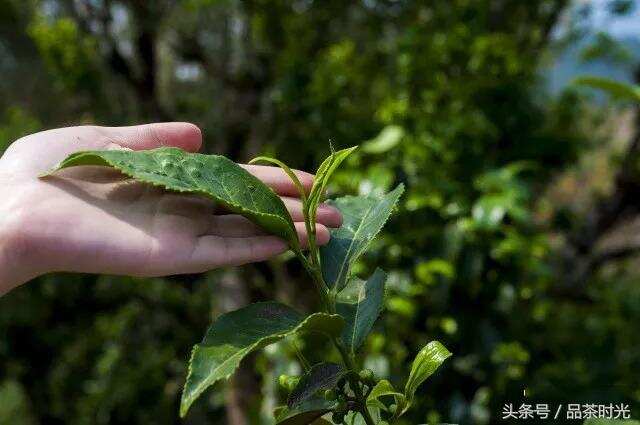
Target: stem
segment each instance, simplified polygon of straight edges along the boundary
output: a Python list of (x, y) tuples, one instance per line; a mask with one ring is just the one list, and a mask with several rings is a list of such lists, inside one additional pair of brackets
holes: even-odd
[[(366, 405), (366, 400), (360, 384), (357, 379), (354, 378), (352, 373), (350, 373), (347, 378), (353, 390), (357, 400), (358, 411), (363, 417), (367, 425), (375, 425), (375, 422), (371, 416)], [(341, 342), (335, 338), (331, 339), (339, 352), (346, 367), (351, 371), (355, 372), (356, 368), (352, 357)]]
[[(307, 209), (303, 208), (306, 229), (308, 237), (310, 256), (311, 262), (301, 252), (296, 252), (296, 254), (311, 277), (318, 292), (321, 297), (324, 310), (329, 313), (336, 314), (335, 297), (334, 291), (328, 291), (327, 286), (322, 275), (321, 271), (319, 251), (316, 242), (316, 236), (315, 227), (311, 225)], [(367, 425), (376, 425), (368, 410), (366, 403), (366, 397), (363, 392), (363, 388), (358, 380), (353, 376), (357, 369), (354, 360), (352, 356), (338, 339), (333, 336), (332, 341), (339, 352), (345, 367), (352, 373), (348, 373), (347, 378), (356, 398), (356, 403), (359, 413), (363, 416), (364, 420)]]

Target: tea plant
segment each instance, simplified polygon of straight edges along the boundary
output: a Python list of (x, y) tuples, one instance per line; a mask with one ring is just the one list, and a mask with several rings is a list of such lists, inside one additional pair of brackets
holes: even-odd
[(70, 155), (56, 169), (82, 165), (101, 165), (113, 167), (133, 178), (173, 191), (199, 194), (210, 198), (234, 212), (242, 215), (268, 231), (285, 239), (308, 273), (320, 299), (321, 311), (305, 316), (289, 306), (273, 301), (252, 304), (221, 316), (210, 326), (202, 342), (193, 347), (179, 413), (185, 416), (193, 402), (211, 385), (232, 375), (244, 357), (254, 351), (296, 334), (312, 332), (329, 339), (339, 355), (341, 363), (324, 362), (308, 367), (302, 376), (292, 377), (282, 376), (279, 383), (289, 392), (286, 404), (275, 411), (276, 423), (292, 425), (333, 423), (340, 424), (383, 424), (394, 421), (411, 407), (417, 388), (452, 354), (438, 341), (429, 342), (415, 357), (403, 391), (395, 389), (389, 381), (376, 378), (371, 370), (361, 369), (358, 352), (382, 310), (384, 298), (386, 273), (378, 268), (366, 281), (352, 275), (352, 266), (365, 252), (369, 244), (385, 224), (404, 189), (402, 184), (382, 197), (364, 196), (347, 196), (328, 201), (342, 212), (343, 226), (332, 231), (329, 243), (322, 247), (317, 247), (315, 235), (316, 212), (330, 177), (355, 147), (334, 152), (318, 167), (314, 183), (308, 196), (299, 180), (289, 167), (277, 159), (258, 156), (254, 161), (269, 162), (282, 168), (292, 180), (300, 193), (310, 248), (306, 254), (301, 250), (293, 222), (280, 198), (258, 179), (230, 160), (221, 156), (188, 153), (176, 148), (160, 148), (147, 151), (101, 151), (81, 152)]

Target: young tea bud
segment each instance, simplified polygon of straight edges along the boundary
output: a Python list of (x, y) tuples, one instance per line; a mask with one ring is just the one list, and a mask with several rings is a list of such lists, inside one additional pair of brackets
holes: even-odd
[(284, 375), (280, 375), (278, 380), (280, 385), (284, 390), (291, 391), (295, 388), (300, 379), (300, 377), (296, 376), (290, 376), (286, 375), (282, 374)]
[(337, 399), (337, 395), (334, 389), (329, 389), (324, 392), (324, 398), (329, 401), (333, 401)]
[(279, 384), (283, 389), (287, 389), (287, 384), (289, 377), (288, 375), (281, 374), (278, 379)]
[(364, 369), (359, 372), (359, 376), (362, 381), (366, 383), (371, 383), (375, 382), (375, 377), (374, 372), (369, 369)]

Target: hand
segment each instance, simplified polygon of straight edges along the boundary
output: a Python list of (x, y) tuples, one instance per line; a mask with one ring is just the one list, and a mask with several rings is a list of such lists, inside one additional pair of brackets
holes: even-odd
[[(11, 145), (0, 161), (0, 295), (28, 280), (50, 271), (63, 271), (148, 276), (201, 272), (223, 266), (236, 265), (265, 260), (287, 250), (287, 244), (278, 237), (268, 235), (242, 216), (231, 214), (222, 215), (211, 200), (199, 197), (166, 192), (158, 188), (126, 179), (117, 171), (104, 167), (86, 167), (72, 168), (51, 178), (39, 179), (39, 175), (49, 170), (71, 153), (83, 150), (125, 149), (142, 150), (171, 145), (193, 152), (201, 147), (201, 132), (196, 126), (185, 123), (161, 123), (130, 127), (74, 127), (51, 130), (24, 137)], [(295, 188), (284, 172), (274, 167), (244, 165), (246, 169), (272, 188), (280, 195), (293, 218), (303, 246), (306, 241), (301, 205)], [(318, 211), (317, 244), (325, 244), (329, 238), (328, 226), (338, 227), (341, 222), (340, 213), (325, 204)], [(312, 183), (313, 175), (297, 172), (307, 191)]]

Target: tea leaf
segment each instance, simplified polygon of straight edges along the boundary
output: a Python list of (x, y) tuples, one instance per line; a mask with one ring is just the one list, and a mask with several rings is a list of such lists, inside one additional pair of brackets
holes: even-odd
[(276, 424), (287, 425), (306, 425), (310, 424), (321, 425), (321, 416), (322, 416), (332, 410), (337, 404), (335, 401), (328, 401), (321, 397), (316, 396), (303, 402), (296, 407), (292, 408), (284, 407), (276, 412)]
[(319, 391), (329, 389), (334, 387), (338, 381), (346, 372), (343, 366), (333, 363), (319, 363), (313, 367), (303, 375), (297, 385), (288, 397), (287, 404), (289, 408), (295, 408), (315, 395)]
[(386, 273), (380, 269), (376, 269), (373, 275), (365, 282), (361, 284), (356, 303), (337, 303), (336, 307), (337, 311), (345, 320), (346, 324), (342, 333), (341, 338), (345, 345), (354, 353), (364, 341), (371, 330), (382, 309), (384, 296), (384, 287), (386, 280)]
[(316, 221), (316, 211), (330, 178), (339, 166), (353, 151), (357, 149), (357, 145), (353, 147), (334, 152), (327, 158), (322, 163), (316, 172), (314, 182), (308, 200), (307, 210), (312, 226)]
[(384, 153), (396, 147), (404, 136), (404, 130), (402, 127), (394, 125), (389, 125), (382, 130), (376, 137), (366, 142), (363, 146), (362, 150), (367, 153), (376, 154)]
[(251, 160), (248, 164), (253, 164), (259, 162), (266, 162), (274, 164), (278, 166), (287, 174), (294, 184), (299, 193), (300, 197), (304, 204), (306, 201), (306, 193), (304, 187), (298, 178), (296, 174), (292, 171), (290, 167), (281, 161), (277, 159), (269, 157), (264, 156), (260, 156)]
[(369, 394), (366, 401), (367, 406), (377, 407), (382, 410), (388, 410), (386, 406), (379, 399), (385, 396), (393, 396), (396, 405), (398, 406), (396, 412), (400, 413), (404, 408), (406, 400), (404, 394), (397, 392), (389, 381), (385, 380), (380, 380), (374, 387)]
[(640, 86), (620, 82), (606, 78), (585, 76), (577, 78), (574, 82), (574, 84), (582, 85), (597, 89), (603, 90), (609, 95), (614, 98), (624, 100), (629, 100), (637, 102), (640, 102)]
[(90, 151), (74, 153), (61, 162), (51, 173), (63, 168), (85, 165), (96, 165), (109, 166), (117, 169), (126, 175), (141, 181), (173, 191), (194, 193), (206, 196), (221, 204), (231, 211), (242, 215), (269, 232), (287, 240), (293, 249), (299, 250), (297, 234), (291, 218), (281, 199), (269, 188), (257, 178), (232, 161), (222, 156), (189, 153), (177, 148), (164, 147), (156, 149), (143, 151), (114, 150), (106, 151)]
[(345, 287), (352, 265), (366, 250), (367, 246), (385, 224), (399, 198), (405, 189), (401, 183), (396, 189), (381, 198), (366, 196), (349, 196), (336, 199), (328, 202), (334, 206), (342, 213), (343, 223), (341, 227), (331, 231), (331, 238), (328, 244), (320, 248), (322, 271), (325, 282), (331, 287), (335, 287), (339, 290)]
[(418, 387), (439, 368), (446, 359), (452, 355), (439, 341), (432, 341), (423, 348), (414, 359), (409, 377), (406, 383), (404, 393), (407, 400), (407, 404), (403, 410), (403, 414), (409, 408), (412, 403), (415, 392)]
[(275, 302), (263, 302), (249, 305), (238, 310), (220, 316), (209, 328), (202, 342), (194, 346), (189, 364), (189, 370), (181, 401), (180, 415), (184, 416), (191, 405), (204, 390), (219, 380), (226, 379), (234, 372), (244, 357), (253, 351), (274, 343), (290, 335), (301, 332), (319, 332), (331, 336), (338, 335), (344, 326), (344, 321), (340, 316), (323, 313), (315, 313), (305, 318), (299, 313), (286, 305)]

